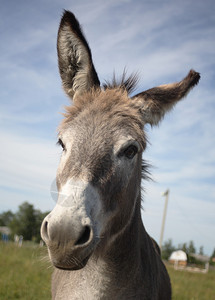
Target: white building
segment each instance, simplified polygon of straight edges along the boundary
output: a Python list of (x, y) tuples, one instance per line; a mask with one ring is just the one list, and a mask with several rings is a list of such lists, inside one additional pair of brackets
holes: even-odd
[(186, 266), (187, 264), (187, 256), (185, 252), (181, 250), (179, 250), (172, 252), (172, 253), (169, 258), (169, 262), (174, 264)]

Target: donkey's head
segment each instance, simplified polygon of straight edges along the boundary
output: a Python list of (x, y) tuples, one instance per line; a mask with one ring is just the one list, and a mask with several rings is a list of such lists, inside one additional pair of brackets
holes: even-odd
[(65, 118), (59, 128), (59, 144), (64, 148), (57, 174), (58, 201), (52, 212), (44, 219), (41, 229), (42, 238), (47, 244), (52, 262), (57, 267), (65, 269), (78, 269), (84, 267), (92, 253), (105, 248), (112, 241), (121, 234), (131, 221), (136, 209), (140, 210), (140, 194), (142, 167), (142, 153), (146, 146), (146, 140), (144, 132), (144, 125), (148, 123), (152, 125), (158, 124), (166, 112), (172, 108), (176, 102), (185, 96), (194, 85), (198, 83), (200, 75), (192, 70), (182, 81), (153, 88), (129, 98), (128, 94), (135, 82), (135, 78), (130, 78), (121, 82), (118, 86), (114, 83), (101, 88), (99, 80), (93, 64), (90, 49), (84, 37), (79, 24), (72, 13), (65, 12), (60, 25), (58, 35), (58, 59), (60, 73), (65, 91), (73, 101), (73, 105), (66, 108)]

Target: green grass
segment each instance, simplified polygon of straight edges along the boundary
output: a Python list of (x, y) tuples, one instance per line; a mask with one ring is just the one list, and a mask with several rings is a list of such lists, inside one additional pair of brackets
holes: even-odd
[(215, 300), (215, 270), (209, 270), (208, 274), (196, 273), (192, 273), (185, 271), (174, 270), (173, 266), (167, 266), (168, 272), (171, 279), (173, 296), (172, 299), (175, 300)]
[[(43, 259), (47, 254), (46, 247), (40, 248), (31, 243), (24, 243), (21, 249), (12, 243), (5, 244), (0, 241), (0, 300), (12, 300), (16, 299), (27, 300), (46, 300), (51, 299), (51, 291), (50, 293), (52, 266), (50, 269), (50, 264)], [(167, 266), (171, 278), (173, 293), (173, 300), (215, 300), (215, 271), (211, 271), (207, 274), (197, 274), (184, 271), (175, 271), (172, 266)]]
[(51, 277), (52, 268), (49, 268), (50, 264), (49, 264), (43, 259), (47, 253), (45, 247), (42, 249), (37, 246), (34, 246), (30, 243), (24, 243), (22, 247), (18, 247), (12, 243), (5, 244), (0, 241), (0, 299), (3, 300), (21, 299), (24, 300), (43, 300), (51, 299), (50, 287)]

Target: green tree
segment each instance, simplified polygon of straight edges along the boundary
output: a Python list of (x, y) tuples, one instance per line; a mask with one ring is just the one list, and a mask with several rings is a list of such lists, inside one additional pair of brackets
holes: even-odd
[(187, 250), (187, 254), (196, 253), (196, 248), (195, 250), (194, 242), (191, 240), (189, 243)]
[(9, 226), (10, 223), (14, 217), (14, 214), (9, 210), (0, 214), (0, 226)]
[(36, 234), (37, 226), (36, 214), (33, 205), (26, 202), (25, 202), (19, 206), (19, 210), (18, 211), (15, 215), (12, 221), (10, 222), (9, 227), (10, 227), (13, 234), (23, 235), (24, 240), (32, 240), (32, 237)]
[(162, 248), (162, 259), (163, 259), (167, 260), (170, 256), (172, 252), (176, 250), (175, 247), (174, 247), (171, 239), (169, 239), (169, 240), (165, 242)]
[(188, 247), (186, 243), (182, 243), (184, 244), (180, 244), (178, 245), (178, 249), (179, 249), (185, 252), (186, 253), (188, 253), (188, 249), (187, 251)]
[(40, 233), (40, 229), (42, 222), (45, 217), (49, 212), (42, 212), (39, 210), (34, 209), (34, 205), (27, 203), (29, 202), (25, 202), (20, 205), (18, 211), (15, 213), (10, 212), (12, 211), (7, 211), (0, 214), (0, 226), (8, 226), (11, 230), (11, 234), (12, 236), (16, 234), (18, 235), (22, 235), (25, 241), (26, 240), (32, 240), (38, 243), (41, 239)]
[(202, 246), (200, 246), (199, 250), (199, 254), (202, 255), (204, 255), (204, 247)]
[(214, 266), (215, 266), (215, 261), (213, 261), (215, 257), (215, 247), (210, 258), (210, 264)]
[(195, 264), (197, 263), (196, 257), (195, 259), (192, 255), (191, 257), (191, 254), (196, 253), (196, 249), (194, 245), (194, 242), (191, 240), (188, 245), (187, 249), (187, 253), (186, 251), (188, 258), (188, 263)]
[(215, 247), (212, 253), (211, 258), (215, 258)]

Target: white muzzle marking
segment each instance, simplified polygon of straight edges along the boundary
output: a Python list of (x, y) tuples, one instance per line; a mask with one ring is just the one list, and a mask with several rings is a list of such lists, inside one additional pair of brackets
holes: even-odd
[(70, 179), (62, 187), (58, 195), (58, 201), (55, 207), (47, 217), (46, 216), (49, 228), (48, 236), (52, 241), (56, 240), (64, 241), (75, 240), (80, 233), (81, 229), (85, 226), (90, 226), (93, 230), (95, 236), (99, 237), (102, 230), (103, 224), (103, 211), (101, 201), (98, 193), (96, 189), (89, 183), (81, 181), (75, 181)]

